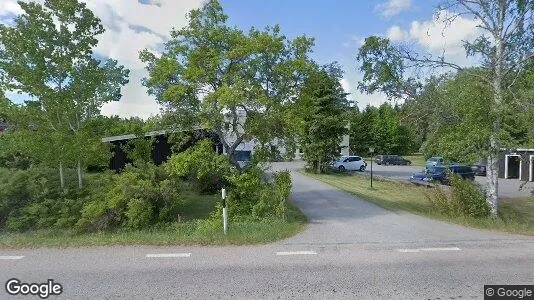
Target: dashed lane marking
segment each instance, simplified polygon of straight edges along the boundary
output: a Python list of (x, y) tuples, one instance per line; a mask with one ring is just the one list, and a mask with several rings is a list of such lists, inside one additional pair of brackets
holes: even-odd
[(0, 260), (19, 260), (25, 257), (23, 256), (0, 256)]
[(187, 258), (191, 256), (191, 253), (162, 253), (160, 254), (147, 254), (146, 257), (149, 258)]
[(287, 252), (276, 252), (276, 255), (282, 256), (293, 255), (314, 255), (318, 254), (314, 251), (291, 251)]
[(443, 247), (439, 248), (427, 248), (407, 249), (397, 249), (397, 251), (404, 253), (411, 253), (426, 252), (445, 251), (460, 251), (461, 249), (457, 247)]

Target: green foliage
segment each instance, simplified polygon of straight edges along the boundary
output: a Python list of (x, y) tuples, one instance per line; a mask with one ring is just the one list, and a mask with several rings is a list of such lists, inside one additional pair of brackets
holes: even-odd
[(127, 218), (126, 225), (127, 228), (136, 229), (146, 228), (150, 224), (152, 220), (153, 214), (153, 210), (152, 203), (145, 199), (133, 199), (129, 201), (125, 214)]
[(125, 145), (124, 150), (128, 158), (132, 159), (134, 165), (152, 162), (152, 152), (154, 140), (153, 138), (137, 138), (131, 140)]
[(375, 147), (375, 154), (387, 154), (404, 155), (412, 153), (415, 149), (416, 141), (416, 137), (413, 131), (408, 125), (401, 121), (400, 112), (393, 107), (388, 103), (384, 103), (379, 108), (373, 107), (368, 105), (362, 112), (355, 110), (351, 111), (350, 118), (350, 143), (351, 151), (358, 155), (369, 155), (369, 146)]
[[(151, 164), (145, 164), (137, 167), (128, 166), (123, 172), (110, 178), (108, 183), (100, 187), (98, 191), (93, 190), (90, 194), (90, 202), (83, 208), (81, 217), (76, 225), (79, 230), (90, 231), (111, 229), (121, 227), (125, 227), (138, 229), (160, 222), (168, 222), (176, 220), (179, 216), (176, 212), (181, 200), (180, 192), (180, 186), (167, 178), (165, 173), (157, 167)], [(143, 213), (141, 209), (147, 209)]]
[[(0, 230), (4, 228), (15, 231), (20, 231), (29, 229), (50, 228), (67, 228), (73, 225), (79, 216), (83, 205), (84, 197), (80, 191), (71, 186), (65, 190), (59, 189), (59, 178), (55, 169), (41, 168), (33, 167), (26, 170), (9, 170), (0, 168)], [(75, 176), (74, 172), (67, 172), (67, 178), (72, 178)]]
[(291, 179), (289, 172), (278, 172), (273, 175), (274, 182), (267, 182), (266, 176), (262, 170), (258, 168), (251, 168), (243, 173), (233, 175), (230, 179), (231, 184), (228, 195), (228, 204), (230, 217), (234, 220), (250, 218), (254, 220), (259, 220), (269, 218), (281, 218), (285, 220), (290, 199)]
[(199, 190), (203, 192), (213, 192), (219, 190), (226, 183), (226, 177), (233, 173), (233, 168), (230, 164), (225, 156), (215, 153), (213, 149), (213, 145), (210, 141), (204, 140), (183, 152), (173, 155), (168, 161), (165, 168), (169, 174), (192, 181)]
[[(215, 0), (209, 0), (201, 8), (190, 11), (188, 26), (172, 31), (170, 40), (166, 44), (162, 55), (158, 57), (148, 50), (142, 51), (140, 58), (147, 66), (149, 74), (144, 83), (150, 94), (155, 96), (158, 102), (167, 107), (174, 123), (180, 128), (190, 129), (199, 126), (207, 128), (222, 139), (228, 153), (233, 153), (242, 141), (256, 139), (263, 143), (288, 136), (287, 124), (291, 120), (285, 118), (285, 108), (296, 98), (308, 72), (314, 68), (314, 64), (309, 57), (313, 43), (312, 39), (302, 36), (297, 37), (291, 40), (282, 35), (278, 26), (268, 27), (262, 30), (251, 28), (247, 33), (230, 24), (219, 2)], [(228, 159), (239, 169), (236, 158), (229, 154)], [(231, 132), (233, 136), (225, 135), (221, 132)]]
[(450, 217), (459, 217), (482, 218), (488, 217), (490, 214), (490, 210), (483, 191), (476, 183), (466, 180), (455, 174), (456, 175), (451, 175), (451, 195), (448, 196), (438, 189), (426, 197), (430, 202), (436, 211)]
[(339, 156), (339, 144), (341, 143), (343, 136), (347, 131), (347, 112), (348, 104), (342, 87), (339, 82), (339, 78), (323, 69), (310, 75), (302, 88), (299, 100), (295, 103), (293, 116), (294, 120), (294, 124), (297, 128), (299, 144), (304, 153), (303, 158), (311, 168), (321, 171), (329, 166), (329, 164)]
[(19, 107), (12, 107), (9, 117), (10, 124), (14, 129), (13, 137), (8, 140), (11, 147), (26, 156), (49, 166), (73, 166), (79, 164), (84, 166), (95, 162), (95, 157), (104, 161), (109, 151), (103, 147), (99, 136), (92, 135), (92, 127), (86, 126), (88, 121), (100, 115), (100, 107), (107, 102), (120, 100), (121, 95), (121, 87), (126, 84), (129, 71), (112, 59), (102, 62), (94, 57), (93, 49), (98, 43), (97, 36), (105, 32), (99, 20), (84, 3), (77, 0), (48, 0), (43, 3), (35, 2), (20, 2), (22, 13), (15, 18), (13, 26), (0, 25), (0, 85), (7, 90), (18, 91), (29, 94), (36, 101), (29, 101)]

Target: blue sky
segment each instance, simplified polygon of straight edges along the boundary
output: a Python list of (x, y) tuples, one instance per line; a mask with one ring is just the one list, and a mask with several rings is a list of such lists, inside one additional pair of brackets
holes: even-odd
[[(291, 38), (303, 34), (315, 38), (314, 59), (323, 64), (338, 61), (346, 72), (342, 83), (346, 90), (352, 93), (352, 99), (358, 101), (360, 107), (370, 104), (378, 105), (387, 100), (382, 94), (362, 95), (355, 89), (361, 76), (357, 69), (355, 55), (363, 39), (370, 35), (379, 35), (386, 36), (397, 42), (405, 42), (413, 44), (423, 51), (435, 54), (445, 52), (448, 59), (461, 64), (468, 64), (460, 44), (463, 39), (473, 39), (478, 33), (476, 26), (477, 22), (467, 18), (459, 18), (445, 32), (443, 23), (432, 18), (440, 0), (423, 1), (419, 0), (338, 0), (334, 1), (278, 0), (220, 0), (226, 13), (230, 18), (228, 22), (246, 31), (251, 27), (263, 28), (268, 25), (280, 24), (283, 34)], [(139, 81), (147, 74), (138, 58), (138, 51), (147, 48), (157, 53), (172, 27), (182, 27), (187, 24), (185, 15), (189, 10), (200, 7), (205, 0), (83, 0), (102, 20), (106, 33), (99, 37), (100, 42), (95, 51), (99, 56), (117, 59), (131, 70), (130, 84), (124, 89), (124, 98), (119, 102), (108, 104), (103, 107), (103, 113), (107, 115), (134, 116), (147, 117), (158, 113), (159, 109), (153, 98), (148, 96)], [(0, 0), (0, 22), (8, 24), (16, 14), (21, 12), (15, 0)], [(25, 96), (17, 96), (7, 93), (11, 99), (20, 101)]]

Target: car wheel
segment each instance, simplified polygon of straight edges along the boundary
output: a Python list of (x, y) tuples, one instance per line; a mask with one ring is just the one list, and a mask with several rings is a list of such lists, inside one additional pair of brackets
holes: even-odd
[(341, 172), (345, 172), (346, 170), (344, 166), (342, 165), (338, 167), (338, 170)]
[(360, 172), (364, 172), (366, 168), (364, 165), (363, 165), (359, 168)]

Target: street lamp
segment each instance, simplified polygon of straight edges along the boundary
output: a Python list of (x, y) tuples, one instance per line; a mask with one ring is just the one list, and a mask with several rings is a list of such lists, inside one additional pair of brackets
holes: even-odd
[(373, 155), (375, 148), (373, 147), (369, 147), (369, 152), (371, 153), (371, 157), (370, 172), (371, 179), (370, 183), (371, 185), (371, 189), (373, 186)]

